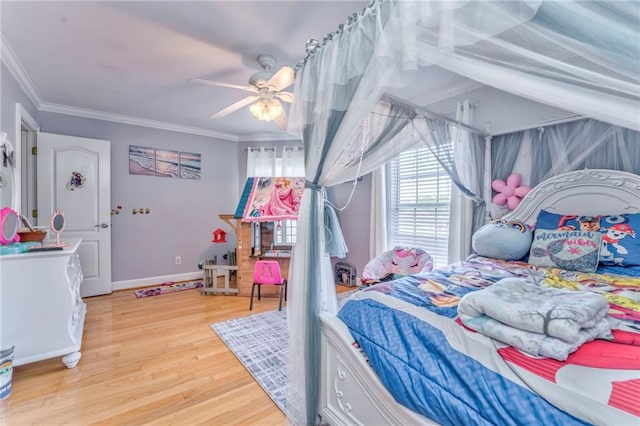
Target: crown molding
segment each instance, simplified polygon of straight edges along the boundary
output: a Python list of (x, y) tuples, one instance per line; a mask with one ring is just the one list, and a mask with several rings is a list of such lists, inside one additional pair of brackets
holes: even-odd
[(93, 119), (133, 125), (196, 135), (209, 137), (232, 141), (238, 141), (239, 139), (237, 135), (209, 130), (196, 127), (186, 126), (173, 123), (159, 121), (118, 114), (110, 113), (58, 104), (44, 102), (38, 109), (42, 111)]
[(244, 135), (238, 135), (172, 123), (140, 118), (136, 117), (68, 106), (66, 105), (43, 102), (38, 110), (42, 111), (112, 122), (183, 133), (220, 139), (229, 141), (238, 142), (278, 141), (283, 140), (300, 140), (289, 134), (279, 135), (267, 133), (260, 133)]
[(265, 133), (259, 133), (243, 135), (238, 135), (238, 142), (260, 142), (283, 141), (300, 141), (301, 138), (286, 132), (281, 134)]
[(18, 60), (15, 54), (2, 33), (0, 33), (0, 58), (2, 62), (4, 62), (9, 71), (16, 80), (32, 103), (38, 108), (42, 105), (43, 101), (39, 94), (37, 92), (33, 84), (28, 75)]

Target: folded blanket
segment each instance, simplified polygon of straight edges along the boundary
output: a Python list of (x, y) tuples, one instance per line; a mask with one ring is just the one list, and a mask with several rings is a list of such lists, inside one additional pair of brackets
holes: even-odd
[(597, 338), (611, 338), (610, 326), (606, 316), (608, 307), (606, 299), (599, 294), (542, 287), (521, 279), (503, 279), (490, 287), (465, 295), (459, 303), (458, 310), (460, 318), (464, 325), (481, 333), (534, 355), (548, 357), (563, 361), (582, 344)]
[(468, 294), (461, 300), (458, 308), (459, 312), (474, 317), (485, 315), (507, 325), (526, 331), (543, 334), (561, 339), (569, 343), (576, 342), (580, 337), (581, 330), (595, 327), (600, 321), (606, 317), (608, 309), (608, 301), (601, 295), (595, 293), (552, 288), (540, 286), (520, 278), (508, 278), (499, 281), (488, 288)]

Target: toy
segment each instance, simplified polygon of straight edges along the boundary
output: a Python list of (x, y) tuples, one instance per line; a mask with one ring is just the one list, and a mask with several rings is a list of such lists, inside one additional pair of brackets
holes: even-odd
[(528, 253), (532, 242), (532, 230), (525, 224), (518, 221), (496, 221), (483, 226), (475, 232), (472, 238), (472, 246), (474, 251), (479, 255), (496, 259), (507, 260), (520, 260)]
[(518, 206), (522, 198), (532, 189), (529, 186), (521, 185), (522, 181), (522, 176), (517, 173), (513, 173), (508, 177), (506, 182), (500, 179), (497, 179), (492, 182), (492, 189), (499, 193), (495, 195), (492, 200), (493, 204), (500, 206), (504, 206), (506, 204), (509, 209), (513, 210)]
[(386, 251), (372, 260), (364, 267), (361, 280), (363, 284), (369, 285), (373, 283), (397, 278), (399, 276), (409, 275), (425, 271), (430, 271), (433, 267), (433, 260), (431, 256), (421, 248), (411, 248), (398, 246), (393, 249)]
[(226, 237), (226, 232), (220, 228), (219, 228), (212, 232), (214, 238), (213, 238), (212, 242), (215, 243), (222, 243), (227, 242)]

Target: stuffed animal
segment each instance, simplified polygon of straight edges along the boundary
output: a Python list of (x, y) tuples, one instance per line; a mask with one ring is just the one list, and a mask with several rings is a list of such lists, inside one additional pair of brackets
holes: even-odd
[(491, 258), (505, 260), (520, 260), (528, 253), (532, 242), (532, 232), (529, 226), (519, 221), (496, 221), (483, 226), (475, 232), (472, 238), (472, 246), (474, 251), (479, 255)]
[(433, 260), (431, 256), (422, 249), (397, 246), (394, 249), (386, 251), (369, 262), (363, 269), (361, 282), (366, 285), (376, 282), (391, 280), (401, 276), (413, 274), (424, 271), (430, 271), (433, 267)]

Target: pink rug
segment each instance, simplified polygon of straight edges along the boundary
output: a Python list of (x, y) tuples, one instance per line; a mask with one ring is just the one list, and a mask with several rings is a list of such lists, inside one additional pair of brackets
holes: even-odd
[(195, 280), (197, 281), (179, 282), (178, 283), (172, 282), (167, 282), (155, 287), (141, 289), (134, 291), (136, 297), (140, 298), (172, 293), (199, 288), (201, 288), (203, 284), (201, 280)]

